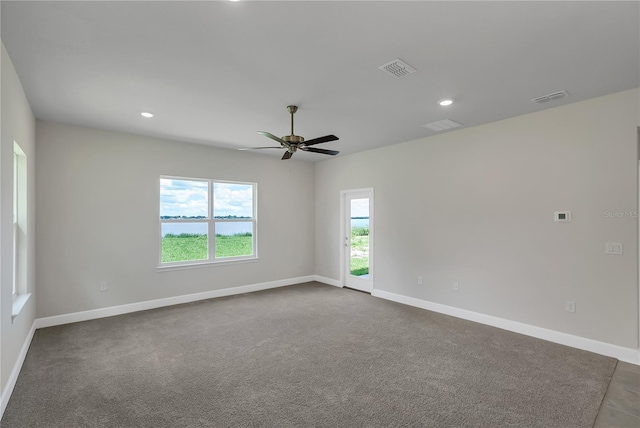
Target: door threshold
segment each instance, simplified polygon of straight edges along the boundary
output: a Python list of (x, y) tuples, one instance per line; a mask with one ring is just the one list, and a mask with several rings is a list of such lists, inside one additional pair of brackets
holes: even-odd
[(371, 295), (371, 292), (366, 291), (362, 290), (360, 290), (346, 286), (343, 286), (344, 289), (349, 289), (347, 290), (359, 292), (365, 294)]

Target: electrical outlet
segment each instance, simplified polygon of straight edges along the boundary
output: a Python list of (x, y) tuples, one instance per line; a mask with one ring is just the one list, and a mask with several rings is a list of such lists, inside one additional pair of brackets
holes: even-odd
[(571, 313), (575, 313), (576, 311), (575, 301), (566, 301), (565, 304), (565, 309), (566, 311)]
[(418, 276), (417, 283), (420, 285), (424, 284), (423, 283), (423, 278), (422, 276)]
[(453, 288), (455, 291), (459, 291), (459, 284), (458, 282), (454, 282), (453, 287)]
[(101, 282), (100, 285), (100, 290), (101, 292), (108, 291), (108, 289), (107, 282)]

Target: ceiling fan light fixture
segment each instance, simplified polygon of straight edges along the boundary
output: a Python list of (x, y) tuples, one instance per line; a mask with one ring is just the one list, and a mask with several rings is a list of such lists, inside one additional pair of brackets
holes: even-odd
[(442, 99), (438, 101), (438, 103), (439, 105), (444, 107), (449, 106), (453, 104), (453, 101), (454, 100), (446, 98), (448, 99)]

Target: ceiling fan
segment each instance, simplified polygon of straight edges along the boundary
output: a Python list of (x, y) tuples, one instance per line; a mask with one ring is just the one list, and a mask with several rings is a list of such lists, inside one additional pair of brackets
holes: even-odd
[(294, 153), (298, 150), (329, 155), (333, 156), (337, 155), (340, 151), (322, 149), (311, 147), (309, 147), (314, 145), (338, 140), (339, 138), (334, 135), (328, 135), (306, 141), (303, 137), (294, 134), (294, 115), (299, 107), (290, 104), (287, 109), (291, 115), (291, 134), (280, 138), (268, 132), (260, 131), (257, 132), (281, 144), (280, 146), (244, 148), (239, 150), (277, 149), (285, 149), (286, 151), (283, 156), (282, 160), (290, 159)]

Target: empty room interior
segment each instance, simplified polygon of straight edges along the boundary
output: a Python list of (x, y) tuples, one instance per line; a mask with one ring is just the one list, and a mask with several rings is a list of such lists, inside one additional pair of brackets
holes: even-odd
[(2, 1), (1, 5), (0, 278), (0, 412), (2, 427), (352, 427), (393, 426), (438, 427), (640, 427), (640, 294), (639, 289), (640, 3), (636, 1), (516, 2), (386, 1)]

